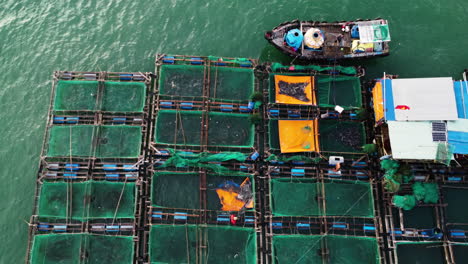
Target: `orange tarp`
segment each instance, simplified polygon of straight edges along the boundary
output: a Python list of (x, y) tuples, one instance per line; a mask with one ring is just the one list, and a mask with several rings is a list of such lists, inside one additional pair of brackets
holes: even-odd
[[(314, 92), (314, 77), (308, 76), (295, 76), (275, 75), (275, 89), (276, 103), (286, 104), (303, 105), (316, 105), (316, 98)], [(280, 93), (280, 89), (279, 82), (285, 82), (292, 85), (300, 85), (304, 86), (305, 100), (300, 100), (288, 95)]]
[(375, 121), (378, 122), (383, 118), (384, 118), (384, 113), (383, 96), (382, 85), (380, 81), (378, 81), (373, 88), (372, 92), (373, 96), (373, 104), (375, 116)]
[[(245, 205), (245, 208), (253, 208), (253, 200), (248, 201), (248, 205), (247, 203), (238, 199), (238, 193), (233, 190), (229, 190), (218, 188), (216, 191), (222, 205), (221, 211), (240, 211)], [(250, 178), (246, 178), (241, 185), (242, 187), (245, 184), (250, 182)]]
[(319, 152), (318, 129), (318, 124), (317, 120), (279, 120), (278, 122), (281, 153), (302, 152)]

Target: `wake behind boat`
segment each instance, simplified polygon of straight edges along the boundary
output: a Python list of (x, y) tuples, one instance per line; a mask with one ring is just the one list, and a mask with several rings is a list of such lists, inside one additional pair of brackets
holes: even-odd
[(332, 23), (313, 21), (300, 21), (296, 20), (283, 23), (276, 27), (271, 31), (265, 32), (265, 38), (273, 45), (284, 53), (296, 58), (307, 60), (336, 59), (364, 58), (378, 56), (384, 56), (389, 54), (389, 47), (390, 35), (387, 20), (381, 19), (375, 19), (373, 20), (367, 20), (345, 21)]

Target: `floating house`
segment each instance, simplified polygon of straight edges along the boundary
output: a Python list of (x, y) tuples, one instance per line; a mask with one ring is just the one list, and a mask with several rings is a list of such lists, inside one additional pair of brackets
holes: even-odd
[(377, 138), (382, 147), (383, 153), (387, 155), (391, 154), (394, 160), (440, 160), (453, 159), (453, 154), (468, 154), (468, 122), (467, 118), (468, 104), (468, 81), (454, 81), (451, 77), (429, 78), (393, 79), (385, 77), (376, 81), (375, 85), (372, 90), (373, 96), (373, 104), (375, 116), (375, 125), (381, 133)]

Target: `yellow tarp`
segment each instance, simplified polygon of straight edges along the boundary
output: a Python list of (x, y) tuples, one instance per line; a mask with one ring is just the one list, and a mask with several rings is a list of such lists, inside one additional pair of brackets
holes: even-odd
[[(286, 104), (303, 105), (316, 105), (316, 100), (314, 92), (313, 94), (314, 86), (314, 77), (308, 76), (295, 76), (275, 75), (275, 87), (276, 103)], [(280, 94), (280, 89), (279, 82), (285, 82), (289, 84), (305, 85), (304, 90), (305, 96), (304, 100), (300, 100), (288, 95), (284, 94)]]
[(383, 98), (382, 85), (380, 81), (378, 81), (373, 88), (372, 92), (373, 98), (373, 104), (375, 116), (375, 121), (378, 122), (382, 119), (384, 118), (384, 111)]
[(278, 122), (281, 153), (302, 152), (319, 152), (318, 131), (318, 124), (317, 120), (279, 120)]

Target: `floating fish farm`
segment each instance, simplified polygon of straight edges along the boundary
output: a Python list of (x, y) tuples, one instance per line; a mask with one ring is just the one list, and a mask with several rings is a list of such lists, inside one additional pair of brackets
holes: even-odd
[[(383, 124), (378, 106), (380, 81), (364, 80), (365, 70), (359, 67), (282, 65), (278, 63), (259, 63), (254, 59), (157, 54), (155, 60), (155, 72), (86, 72), (58, 71), (54, 73), (51, 97), (38, 173), (34, 210), (29, 223), (29, 239), (26, 263), (319, 263), (468, 263), (468, 212), (464, 203), (468, 198), (468, 157), (461, 155), (444, 162), (385, 159), (390, 125)], [(397, 149), (392, 142), (394, 156)]]

